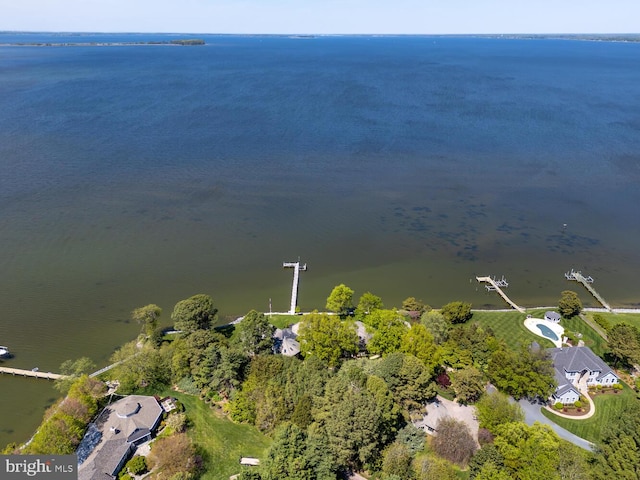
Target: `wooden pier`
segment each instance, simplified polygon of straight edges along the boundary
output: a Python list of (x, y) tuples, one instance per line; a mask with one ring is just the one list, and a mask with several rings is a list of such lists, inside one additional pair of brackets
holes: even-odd
[(296, 262), (283, 262), (283, 268), (294, 268), (294, 273), (292, 287), (291, 301), (289, 313), (293, 315), (296, 313), (297, 301), (298, 290), (299, 280), (299, 274), (301, 270), (306, 272), (307, 268), (306, 264), (301, 265), (300, 260)]
[(2, 373), (27, 377), (47, 379), (50, 380), (55, 380), (66, 377), (65, 375), (57, 374), (49, 372), (41, 372), (37, 370), (27, 370), (14, 368), (4, 367), (0, 367), (0, 373)]
[(501, 280), (496, 280), (488, 276), (483, 277), (476, 277), (477, 282), (485, 282), (489, 284), (486, 287), (488, 291), (496, 291), (505, 301), (507, 303), (516, 310), (522, 313), (525, 313), (525, 309), (519, 306), (508, 297), (504, 292), (501, 287), (508, 287), (508, 283), (503, 276)]
[(585, 288), (591, 293), (593, 297), (609, 311), (613, 311), (611, 307), (595, 289), (591, 285), (595, 280), (590, 276), (586, 277), (582, 275), (580, 271), (574, 271), (572, 268), (569, 272), (565, 273), (565, 279), (570, 280), (576, 281), (584, 285)]

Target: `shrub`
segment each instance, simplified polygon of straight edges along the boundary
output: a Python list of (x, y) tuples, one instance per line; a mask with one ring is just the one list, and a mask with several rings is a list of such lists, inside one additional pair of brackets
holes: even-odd
[(611, 326), (608, 320), (601, 315), (599, 314), (594, 314), (593, 316), (593, 320), (601, 327), (606, 331), (610, 330)]
[(170, 428), (173, 432), (180, 433), (184, 432), (188, 425), (188, 420), (185, 413), (173, 413), (168, 416), (165, 422), (166, 426)]
[(554, 404), (554, 408), (556, 408), (558, 410), (562, 410), (564, 406), (562, 402), (557, 402)]
[(200, 393), (200, 389), (196, 385), (191, 377), (186, 377), (181, 379), (177, 384), (179, 390), (191, 395), (197, 395)]
[(597, 386), (596, 384), (596, 388), (598, 391), (602, 390), (602, 385), (598, 384)]
[(616, 383), (612, 385), (612, 388), (616, 390), (622, 390), (623, 388), (622, 384), (618, 383)]
[(488, 429), (484, 428), (479, 428), (478, 431), (478, 443), (482, 446), (484, 445), (493, 443), (494, 437), (493, 435)]
[(148, 468), (146, 462), (146, 458), (142, 456), (135, 456), (127, 462), (125, 466), (128, 471), (134, 475), (138, 475), (146, 472)]
[(574, 402), (574, 406), (579, 409), (582, 408), (583, 405), (581, 401), (580, 400), (576, 400), (578, 401)]
[(436, 378), (436, 383), (442, 387), (447, 388), (451, 386), (451, 383), (449, 375), (445, 372), (443, 370), (443, 372), (439, 374)]

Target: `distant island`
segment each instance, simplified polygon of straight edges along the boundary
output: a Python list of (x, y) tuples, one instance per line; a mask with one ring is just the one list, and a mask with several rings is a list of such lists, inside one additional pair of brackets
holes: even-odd
[(640, 42), (640, 34), (484, 34), (482, 35), (459, 35), (462, 36), (492, 38), (519, 39), (542, 39), (565, 40), (597, 41), (610, 42)]
[(205, 45), (205, 41), (202, 39), (174, 39), (176, 40), (160, 41), (149, 41), (127, 42), (62, 42), (58, 43), (54, 42), (19, 42), (0, 44), (0, 46), (31, 46), (54, 47), (97, 46), (141, 46), (156, 45), (179, 46), (188, 46)]

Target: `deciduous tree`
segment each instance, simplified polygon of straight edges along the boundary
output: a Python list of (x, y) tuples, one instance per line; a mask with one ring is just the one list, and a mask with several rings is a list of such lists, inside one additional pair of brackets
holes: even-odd
[(610, 354), (614, 359), (614, 368), (621, 361), (629, 364), (640, 363), (640, 333), (636, 327), (625, 322), (621, 322), (613, 326), (608, 333), (608, 349)]
[(377, 296), (370, 292), (365, 292), (360, 298), (357, 306), (355, 312), (357, 318), (361, 320), (372, 312), (376, 310), (381, 310), (384, 306), (381, 298)]
[(445, 318), (442, 313), (436, 310), (431, 310), (423, 314), (421, 318), (421, 322), (432, 335), (436, 344), (440, 345), (447, 341), (449, 337), (449, 332), (451, 325)]
[(352, 311), (353, 307), (353, 297), (354, 291), (342, 283), (334, 288), (327, 299), (326, 305), (326, 309), (334, 312), (338, 314), (342, 317), (344, 317)]
[(271, 325), (265, 315), (254, 310), (250, 310), (236, 326), (234, 335), (243, 350), (250, 356), (254, 356), (261, 353), (271, 353), (273, 348), (273, 335), (275, 327)]
[(400, 350), (403, 338), (408, 329), (403, 320), (398, 318), (394, 318), (387, 323), (380, 322), (367, 346), (367, 350), (373, 354), (386, 355)]
[(395, 475), (402, 479), (407, 479), (411, 478), (413, 474), (411, 453), (405, 444), (398, 442), (394, 442), (385, 449), (383, 453), (382, 466), (382, 471), (388, 475)]
[(567, 290), (566, 290), (561, 293), (561, 297), (558, 304), (558, 308), (559, 312), (562, 316), (566, 318), (570, 318), (580, 313), (582, 309), (582, 303), (579, 298), (576, 292)]
[(305, 357), (314, 356), (321, 360), (331, 367), (337, 366), (342, 358), (350, 356), (357, 352), (358, 338), (355, 329), (350, 325), (333, 316), (317, 313), (311, 313), (304, 318), (300, 326), (298, 339), (300, 343), (301, 352)]
[(436, 426), (437, 433), (432, 442), (432, 446), (436, 454), (449, 461), (465, 467), (477, 448), (476, 443), (471, 434), (466, 424), (453, 418), (442, 418)]
[(57, 379), (54, 384), (54, 387), (59, 391), (66, 394), (71, 386), (84, 374), (90, 373), (95, 367), (94, 361), (87, 357), (82, 357), (76, 360), (65, 360), (60, 366), (60, 372), (64, 377)]
[(452, 386), (456, 394), (456, 398), (459, 403), (464, 404), (472, 403), (478, 400), (484, 391), (485, 381), (484, 374), (474, 367), (467, 367), (455, 372), (452, 378)]
[(158, 324), (158, 320), (163, 310), (158, 306), (154, 304), (147, 304), (149, 305), (134, 309), (131, 313), (131, 319), (142, 325), (143, 332), (148, 336), (152, 335)]
[(472, 315), (471, 308), (471, 304), (458, 301), (448, 303), (441, 308), (441, 312), (445, 319), (452, 324), (464, 323), (471, 319)]
[(457, 480), (458, 478), (455, 467), (448, 461), (433, 455), (417, 457), (413, 464), (416, 480)]
[(500, 392), (495, 391), (482, 396), (475, 406), (480, 428), (486, 428), (494, 434), (498, 426), (507, 423), (524, 421), (524, 414), (519, 404), (514, 402), (510, 402), (508, 397)]
[(419, 359), (432, 370), (438, 363), (439, 357), (438, 352), (438, 348), (435, 343), (432, 336), (423, 324), (413, 324), (410, 329), (405, 332), (401, 340), (400, 351), (411, 354)]
[(554, 480), (560, 479), (558, 472), (560, 439), (550, 426), (541, 424), (536, 422), (531, 426), (521, 423), (514, 422), (498, 426), (496, 430), (497, 434), (494, 440), (494, 444), (504, 459), (504, 466), (513, 479)]
[(195, 448), (188, 436), (184, 432), (167, 437), (159, 438), (153, 443), (149, 457), (153, 468), (162, 473), (162, 478), (170, 478), (174, 475), (180, 473), (188, 473), (192, 474), (198, 471), (201, 466), (201, 460), (197, 455)]
[(195, 331), (199, 329), (209, 329), (213, 324), (217, 310), (213, 304), (213, 300), (209, 295), (203, 294), (198, 294), (181, 301), (175, 305), (171, 318), (176, 329), (187, 333)]
[(409, 312), (416, 312), (420, 316), (425, 312), (431, 310), (431, 307), (420, 300), (419, 300), (414, 297), (407, 297), (402, 303), (402, 309)]
[(499, 390), (512, 396), (517, 399), (538, 397), (546, 398), (555, 390), (556, 384), (552, 363), (545, 351), (534, 352), (524, 347), (517, 352), (501, 349), (493, 353), (489, 362), (489, 367), (487, 373), (493, 383)]

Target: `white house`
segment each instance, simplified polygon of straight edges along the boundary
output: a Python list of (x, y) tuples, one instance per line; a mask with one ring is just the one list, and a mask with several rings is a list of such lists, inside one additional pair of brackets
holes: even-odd
[(564, 404), (572, 404), (580, 398), (580, 392), (586, 393), (587, 387), (593, 385), (610, 386), (618, 382), (619, 378), (605, 362), (592, 352), (590, 348), (584, 346), (578, 347), (551, 348), (547, 350), (550, 354), (555, 370), (555, 377), (558, 384), (556, 391), (550, 398), (553, 403), (560, 402)]

